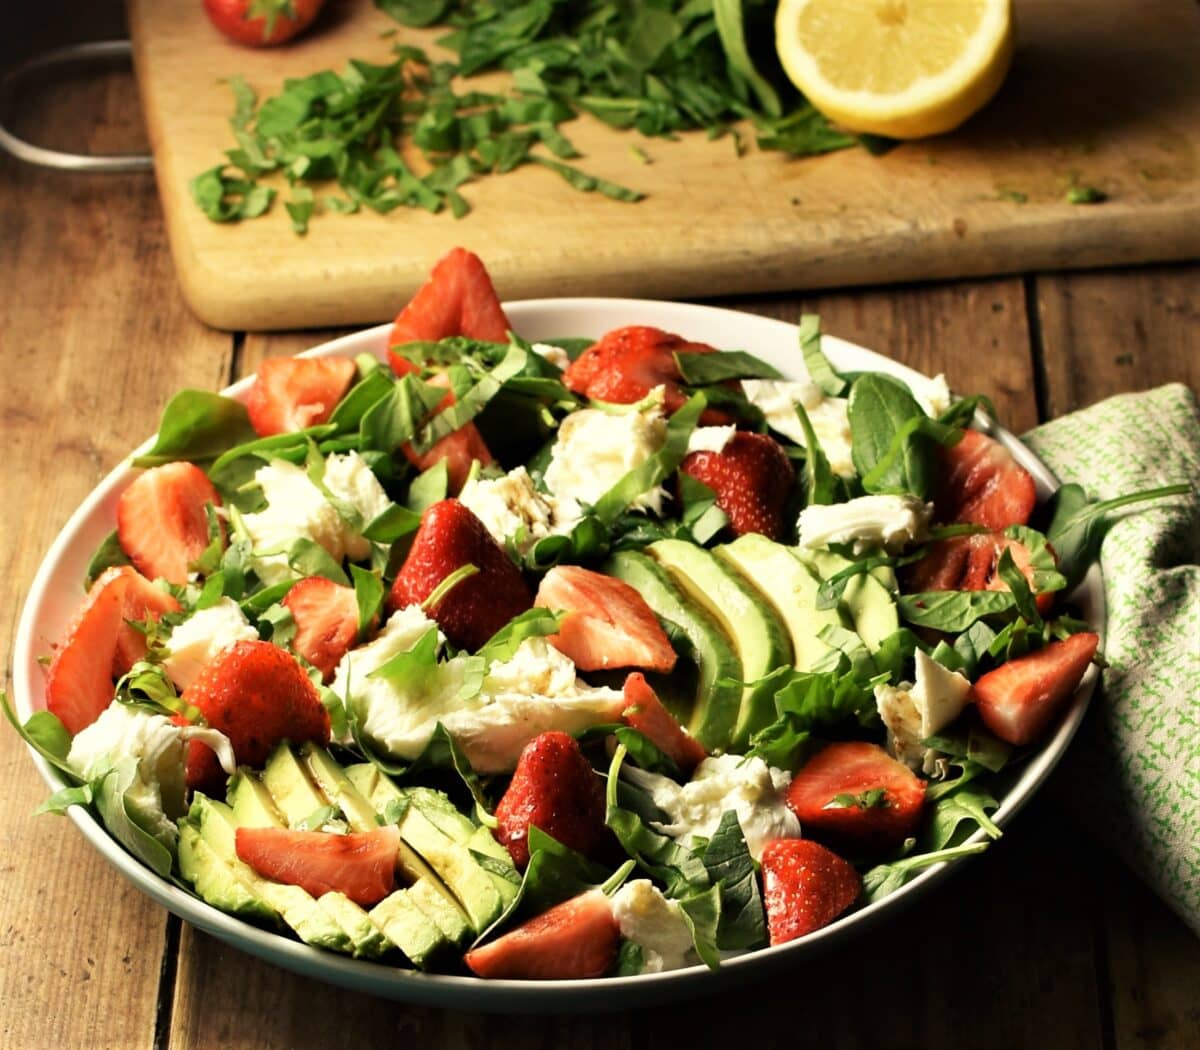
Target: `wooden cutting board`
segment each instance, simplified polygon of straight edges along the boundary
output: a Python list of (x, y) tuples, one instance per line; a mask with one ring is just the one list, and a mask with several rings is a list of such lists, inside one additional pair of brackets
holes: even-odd
[[(1200, 5), (1190, 0), (1017, 0), (1018, 48), (1013, 68), (997, 99), (963, 129), (945, 137), (903, 145), (879, 158), (857, 148), (817, 158), (792, 159), (752, 148), (738, 159), (731, 139), (708, 141), (702, 132), (670, 142), (618, 132), (586, 117), (565, 127), (588, 172), (644, 190), (647, 199), (630, 205), (573, 190), (552, 172), (532, 166), (463, 187), (474, 209), (462, 220), (415, 210), (315, 217), (307, 237), (296, 237), (279, 202), (268, 217), (232, 225), (213, 224), (192, 203), (186, 186), (193, 175), (218, 163), (232, 143), (228, 127), (233, 99), (221, 79), (240, 72), (265, 98), (286, 78), (343, 66), (348, 58), (389, 61), (391, 21), (366, 0), (332, 0), (317, 30), (286, 48), (257, 51), (230, 45), (211, 28), (197, 0), (129, 0), (135, 65), (175, 262), (186, 298), (201, 319), (223, 329), (275, 329), (362, 323), (389, 319), (445, 250), (462, 243), (485, 258), (502, 298), (605, 294), (672, 299), (1200, 257)], [(1071, 185), (1096, 186), (1109, 196), (1102, 205), (1070, 205), (1064, 196)], [(428, 46), (435, 33), (400, 29), (397, 38)], [(650, 159), (639, 164), (634, 145)]]

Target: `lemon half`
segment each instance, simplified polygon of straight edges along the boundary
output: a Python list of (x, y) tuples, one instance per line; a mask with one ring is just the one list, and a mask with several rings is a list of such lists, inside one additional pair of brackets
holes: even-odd
[(998, 89), (1010, 65), (1013, 49), (1011, 0), (780, 0), (776, 17), (776, 47), (788, 77), (821, 112), (851, 130), (905, 139), (938, 134), (953, 129), (982, 107)]

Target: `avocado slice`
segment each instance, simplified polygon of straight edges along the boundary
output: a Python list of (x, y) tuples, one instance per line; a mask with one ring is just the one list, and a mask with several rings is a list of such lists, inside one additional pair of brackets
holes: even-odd
[(438, 927), (411, 898), (408, 891), (402, 889), (394, 892), (378, 904), (368, 913), (372, 921), (396, 944), (418, 969), (425, 969), (436, 962), (453, 954), (454, 947)]
[(318, 898), (318, 902), (350, 936), (353, 947), (352, 953), (355, 957), (377, 959), (396, 946), (362, 907), (342, 893), (330, 890)]
[[(884, 640), (899, 629), (899, 615), (894, 597), (895, 585), (895, 572), (886, 566), (872, 572), (854, 576), (846, 587), (841, 604), (849, 616), (854, 628), (870, 652), (877, 652)], [(796, 548), (796, 555), (823, 580), (854, 564), (848, 559), (830, 550)]]
[(280, 827), (286, 825), (286, 821), (275, 805), (271, 795), (256, 774), (241, 766), (231, 779), (227, 791), (228, 804), (232, 807), (233, 819), (236, 826), (253, 827)]
[(797, 670), (808, 671), (830, 652), (830, 646), (820, 638), (820, 631), (827, 625), (849, 628), (852, 624), (836, 609), (817, 609), (817, 595), (822, 580), (787, 547), (757, 533), (746, 533), (731, 543), (716, 547), (714, 553), (737, 571), (771, 606), (787, 629), (792, 644), (794, 664)]
[(225, 912), (248, 919), (269, 921), (278, 919), (278, 914), (231, 866), (221, 859), (201, 836), (199, 827), (185, 820), (180, 826), (178, 845), (178, 857), (181, 876), (193, 884), (197, 893), (204, 901)]
[(669, 539), (654, 542), (645, 549), (671, 573), (689, 599), (713, 616), (732, 640), (741, 663), (743, 685), (740, 705), (730, 744), (732, 751), (743, 751), (755, 733), (775, 721), (774, 688), (760, 681), (781, 666), (793, 666), (791, 645), (783, 626), (769, 605), (733, 571), (710, 551), (684, 540)]
[(407, 889), (409, 898), (431, 919), (448, 941), (457, 946), (461, 947), (474, 937), (475, 931), (470, 922), (457, 903), (447, 897), (443, 891), (426, 879), (419, 879)]
[(708, 751), (725, 750), (730, 747), (741, 704), (742, 688), (736, 683), (742, 680), (742, 667), (737, 654), (719, 625), (704, 609), (686, 598), (666, 570), (645, 554), (623, 550), (613, 555), (601, 571), (622, 580), (639, 592), (659, 619), (674, 627), (686, 637), (699, 670), (699, 676), (690, 716), (687, 720), (687, 729)]

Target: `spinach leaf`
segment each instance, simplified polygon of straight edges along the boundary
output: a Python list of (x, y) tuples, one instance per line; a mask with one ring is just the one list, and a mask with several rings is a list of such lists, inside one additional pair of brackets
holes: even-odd
[(904, 619), (917, 626), (928, 627), (948, 633), (964, 632), (982, 617), (1003, 614), (1015, 608), (1013, 593), (1005, 591), (941, 591), (899, 595), (896, 599), (898, 610)]
[(682, 915), (691, 933), (694, 947), (701, 961), (712, 970), (720, 969), (718, 942), (722, 910), (721, 886), (713, 885), (706, 889), (694, 891), (678, 901)]
[(244, 406), (239, 402), (211, 392), (188, 389), (181, 391), (170, 400), (163, 411), (154, 445), (145, 454), (135, 457), (132, 462), (135, 467), (151, 467), (178, 460), (201, 462), (216, 458), (228, 449), (252, 439), (255, 435)]
[[(865, 373), (853, 382), (848, 397), (848, 414), (852, 435), (852, 460), (867, 492), (910, 493), (922, 499), (927, 498), (932, 490), (934, 466), (932, 441), (922, 432), (904, 429), (912, 420), (929, 420), (905, 384), (894, 378), (878, 373)], [(873, 474), (874, 468), (882, 463), (884, 469)], [(893, 440), (898, 442), (896, 452), (892, 451)]]
[(724, 813), (716, 830), (703, 851), (703, 861), (713, 885), (721, 887), (721, 913), (716, 944), (722, 949), (745, 949), (759, 947), (767, 943), (765, 912), (759, 888), (755, 865), (749, 853), (736, 812), (731, 810)]
[(989, 792), (972, 783), (962, 785), (952, 792), (938, 798), (934, 805), (927, 832), (927, 843), (930, 850), (935, 851), (960, 844), (981, 827), (992, 840), (1000, 838), (1002, 833), (988, 814), (998, 808), (998, 803)]
[(89, 589), (99, 575), (109, 568), (132, 564), (120, 545), (117, 531), (114, 529), (102, 542), (95, 552), (90, 560), (85, 574), (84, 589)]
[(898, 890), (922, 870), (933, 865), (980, 853), (987, 848), (988, 842), (979, 842), (911, 856), (889, 863), (882, 864), (869, 869), (863, 876), (863, 899), (868, 903), (872, 903)]
[(358, 614), (357, 627), (359, 641), (364, 638), (371, 625), (380, 615), (386, 593), (379, 575), (352, 564), (350, 570), (353, 583)]
[(37, 711), (22, 725), (19, 721), (6, 692), (0, 689), (0, 706), (6, 719), (23, 740), (59, 771), (77, 782), (79, 777), (66, 763), (66, 757), (70, 750), (72, 737), (59, 718), (49, 711)]
[(838, 484), (803, 405), (798, 400), (794, 407), (805, 436), (804, 498), (805, 506), (814, 505), (827, 505), (836, 502), (838, 490)]
[(803, 360), (810, 377), (828, 397), (841, 397), (845, 391), (846, 383), (836, 372), (822, 350), (819, 315), (808, 314), (801, 317), (798, 329), (798, 334)]
[(777, 369), (753, 355), (743, 351), (715, 351), (711, 353), (675, 352), (673, 356), (684, 382), (690, 385), (714, 384), (745, 378), (783, 378)]

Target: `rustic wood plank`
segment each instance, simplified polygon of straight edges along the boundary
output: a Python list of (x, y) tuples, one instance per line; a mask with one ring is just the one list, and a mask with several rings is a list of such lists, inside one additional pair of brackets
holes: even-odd
[[(229, 338), (205, 329), (188, 313), (175, 288), (152, 181), (148, 176), (86, 177), (47, 173), (4, 159), (0, 161), (0, 325), (4, 372), (0, 428), (0, 489), (6, 493), (0, 524), (0, 637), (9, 638), (36, 567), (63, 521), (100, 478), (153, 430), (166, 394), (184, 385), (211, 387), (228, 371)], [(6, 802), (0, 828), (4, 859), (0, 887), (4, 965), (0, 969), (0, 1044), (11, 1047), (152, 1046), (167, 925), (166, 913), (111, 870), (66, 821), (31, 814), (47, 793), (14, 733), (0, 732), (0, 793)], [(63, 82), (24, 107), (20, 127), (40, 130), (49, 139), (109, 150), (138, 144), (136, 96), (128, 74)]]

